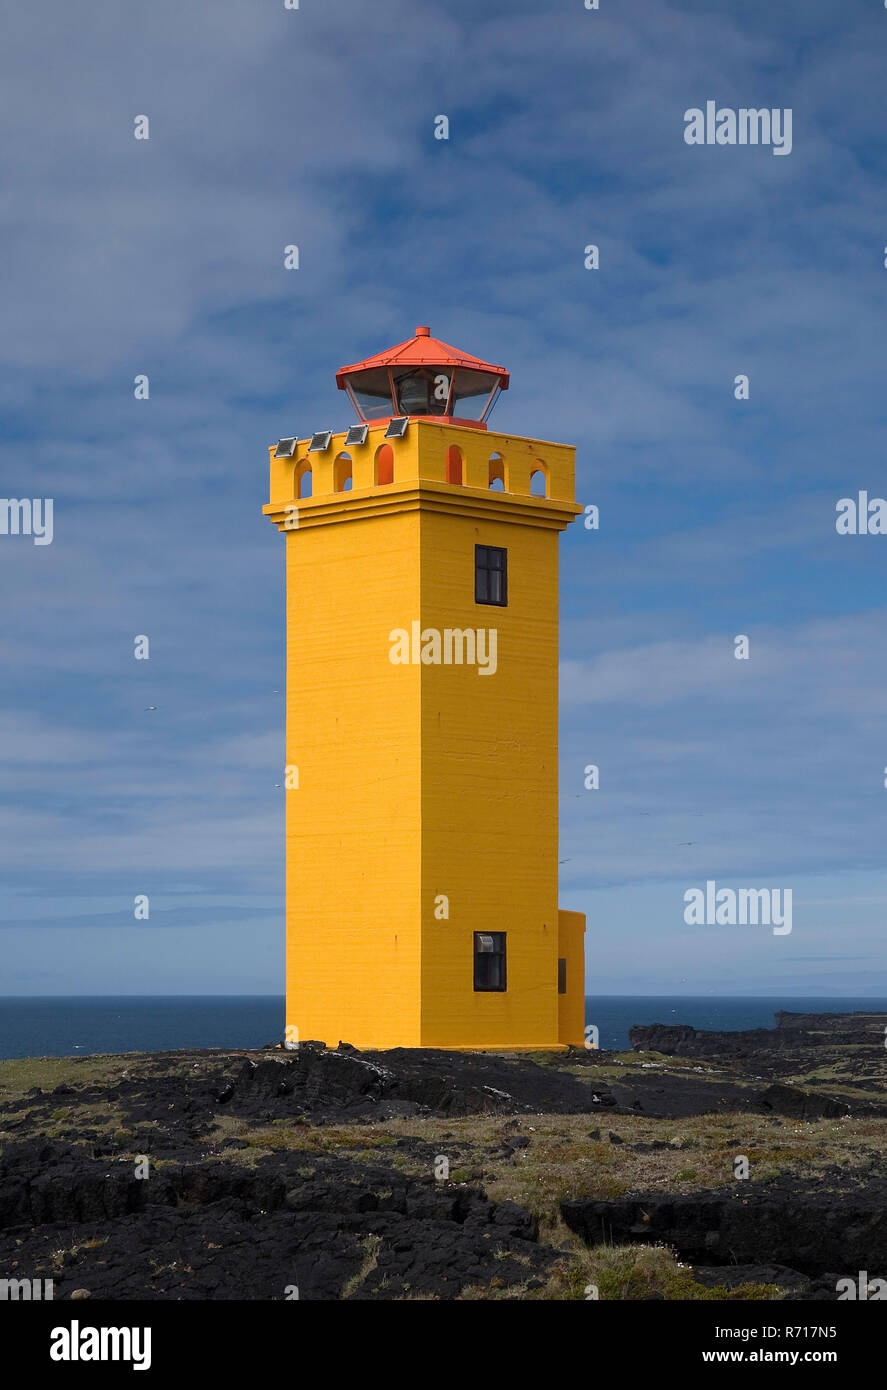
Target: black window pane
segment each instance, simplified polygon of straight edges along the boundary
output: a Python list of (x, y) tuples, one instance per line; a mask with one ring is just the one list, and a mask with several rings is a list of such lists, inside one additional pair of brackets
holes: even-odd
[(474, 991), (504, 992), (506, 988), (506, 933), (474, 933)]
[(475, 602), (500, 606), (507, 606), (507, 552), (504, 548), (475, 545)]

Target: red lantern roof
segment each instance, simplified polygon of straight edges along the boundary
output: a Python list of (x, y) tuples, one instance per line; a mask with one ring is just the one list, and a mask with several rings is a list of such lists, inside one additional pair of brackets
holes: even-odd
[(416, 328), (414, 337), (356, 364), (339, 369), (336, 375), (337, 384), (340, 390), (346, 390), (345, 376), (371, 368), (435, 366), (466, 369), (488, 373), (498, 378), (498, 386), (501, 391), (509, 388), (509, 373), (502, 367), (489, 364), (470, 354), (463, 352), (431, 336), (428, 326), (421, 326)]

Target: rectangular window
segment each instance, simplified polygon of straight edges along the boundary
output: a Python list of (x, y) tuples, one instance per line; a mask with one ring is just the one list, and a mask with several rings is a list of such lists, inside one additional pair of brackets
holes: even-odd
[(563, 995), (567, 993), (567, 963), (566, 958), (558, 958), (558, 994)]
[(475, 545), (475, 603), (507, 607), (507, 552), (505, 548)]
[(506, 933), (484, 933), (474, 932), (474, 991), (483, 991), (504, 992), (506, 988)]

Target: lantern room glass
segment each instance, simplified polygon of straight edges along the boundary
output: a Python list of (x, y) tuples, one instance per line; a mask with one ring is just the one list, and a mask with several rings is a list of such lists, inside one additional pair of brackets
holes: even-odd
[(387, 418), (393, 415), (416, 417), (444, 417), (482, 422), (486, 419), (499, 393), (499, 377), (493, 373), (443, 364), (425, 365), (409, 368), (385, 367), (367, 368), (345, 377), (345, 384), (360, 419), (370, 421)]
[(451, 416), (480, 421), (484, 419), (492, 405), (498, 390), (498, 379), (494, 374), (459, 367), (455, 372)]
[(387, 368), (375, 368), (355, 373), (346, 379), (346, 384), (360, 418), (366, 421), (376, 418), (388, 418), (392, 413), (391, 384)]
[(450, 392), (451, 380), (446, 368), (422, 367), (403, 371), (393, 370), (396, 407), (400, 414), (413, 416), (446, 415)]

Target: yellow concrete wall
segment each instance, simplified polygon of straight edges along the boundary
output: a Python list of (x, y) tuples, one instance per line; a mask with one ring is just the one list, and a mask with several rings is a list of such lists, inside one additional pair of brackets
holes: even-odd
[(584, 914), (561, 909), (558, 914), (559, 920), (559, 942), (558, 957), (566, 959), (567, 993), (558, 996), (559, 1026), (559, 1042), (579, 1046), (584, 1045), (585, 1010), (585, 968), (584, 939), (586, 919)]
[[(370, 427), (366, 444), (347, 449), (352, 462), (353, 488), (357, 490), (374, 486), (373, 463), (377, 450), (387, 442), (394, 453), (394, 482), (399, 483), (413, 480), (446, 481), (446, 450), (452, 443), (460, 449), (464, 459), (463, 484), (467, 488), (487, 490), (489, 483), (489, 463), (491, 454), (500, 454), (505, 464), (505, 491), (516, 496), (529, 497), (532, 473), (539, 468), (548, 477), (548, 498), (556, 502), (574, 502), (575, 450), (573, 446), (422, 420), (411, 422), (404, 438), (384, 441), (385, 425)], [(328, 450), (308, 454), (309, 439), (301, 440), (292, 459), (275, 459), (275, 445), (270, 446), (270, 503), (283, 505), (299, 494), (294, 480), (306, 465), (312, 470), (312, 497), (335, 495), (335, 461), (345, 450), (346, 431), (335, 432)]]
[[(496, 674), (481, 676), (475, 666), (424, 666), (422, 680), (422, 881), (423, 885), (422, 1040), (426, 1046), (552, 1045), (557, 1043), (557, 674), (558, 532), (506, 522), (430, 512), (421, 516), (422, 628), (496, 628), (498, 649)], [(507, 934), (507, 991), (500, 994), (473, 991), (473, 932), (504, 930)], [(508, 607), (475, 604), (475, 543), (502, 546), (508, 550)], [(438, 893), (449, 897), (449, 921), (435, 920), (433, 908)]]
[[(348, 1041), (360, 1047), (550, 1047), (584, 1039), (572, 1013), (566, 1023), (557, 990), (557, 962), (562, 934), (557, 907), (557, 789), (558, 535), (574, 515), (572, 448), (427, 422), (412, 422), (405, 440), (393, 440), (394, 484), (373, 486), (373, 464), (384, 431), (372, 428), (366, 445), (351, 449), (354, 490), (335, 491), (335, 461), (344, 444), (343, 431), (322, 456), (312, 455), (313, 496), (298, 504), (298, 528), (286, 531), (287, 633), (287, 763), (299, 767), (299, 789), (286, 792), (287, 1024), (301, 1040)], [(389, 633), (419, 628), (496, 628), (498, 670), (483, 677), (474, 666), (391, 664)], [(473, 991), (473, 932), (506, 931), (508, 987), (504, 994)], [(479, 542), (508, 549), (508, 607), (474, 604), (474, 548)], [(271, 459), (271, 500), (264, 511), (281, 527), (297, 494), (295, 479), (309, 461), (304, 440), (291, 460)], [(446, 484), (446, 451), (451, 443), (462, 451), (464, 487)], [(488, 491), (489, 455), (502, 453), (507, 493)], [(530, 472), (541, 465), (549, 482), (548, 501), (530, 496)], [(435, 898), (449, 898), (449, 919), (435, 918)]]
[(382, 1047), (418, 1044), (420, 995), (420, 689), (418, 668), (391, 665), (389, 632), (419, 607), (419, 518), (416, 512), (311, 526), (310, 503), (304, 504), (299, 529), (287, 534), (287, 763), (299, 766), (299, 789), (286, 792), (287, 1024), (296, 1027), (300, 1038)]

